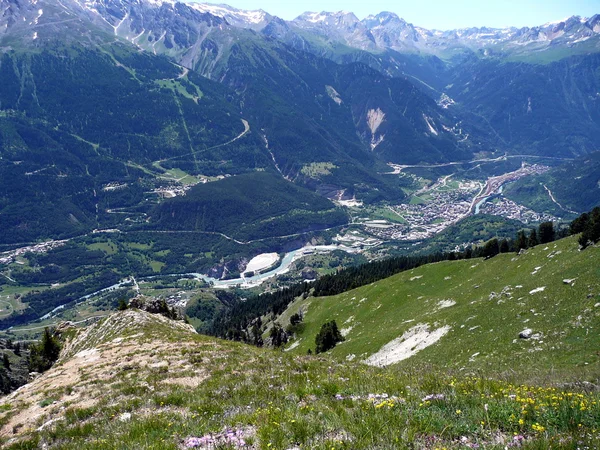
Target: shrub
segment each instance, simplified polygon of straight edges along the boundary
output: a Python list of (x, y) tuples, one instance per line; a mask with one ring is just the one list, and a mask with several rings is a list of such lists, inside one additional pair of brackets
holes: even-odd
[(290, 324), (294, 326), (302, 322), (303, 318), (301, 314), (297, 313), (294, 313), (290, 318)]
[(123, 311), (128, 309), (128, 304), (126, 299), (124, 298), (120, 298), (119, 300), (118, 309), (119, 311)]

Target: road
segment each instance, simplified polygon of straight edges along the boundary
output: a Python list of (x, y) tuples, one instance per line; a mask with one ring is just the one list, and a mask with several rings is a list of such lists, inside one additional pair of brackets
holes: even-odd
[(388, 166), (392, 167), (395, 171), (382, 173), (383, 175), (396, 174), (400, 174), (404, 169), (411, 168), (435, 168), (469, 164), (488, 162), (497, 162), (504, 161), (510, 158), (530, 158), (545, 159), (563, 161), (571, 161), (575, 158), (552, 157), (548, 156), (528, 155), (505, 155), (507, 154), (494, 158), (486, 158), (467, 161), (459, 161), (437, 164), (399, 165), (401, 164), (388, 163)]

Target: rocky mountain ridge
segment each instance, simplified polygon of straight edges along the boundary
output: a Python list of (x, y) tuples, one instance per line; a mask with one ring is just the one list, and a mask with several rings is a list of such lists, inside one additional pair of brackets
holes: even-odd
[[(121, 37), (147, 50), (174, 55), (195, 45), (198, 38), (214, 27), (222, 31), (230, 28), (252, 30), (297, 46), (310, 47), (315, 37), (362, 50), (382, 52), (386, 50), (441, 55), (454, 52), (458, 49), (482, 50), (484, 56), (491, 56), (532, 53), (560, 48), (598, 49), (600, 40), (600, 13), (588, 18), (575, 16), (537, 26), (500, 28), (474, 27), (451, 30), (431, 30), (414, 25), (392, 12), (384, 11), (361, 20), (350, 11), (326, 12), (306, 12), (291, 21), (285, 21), (262, 10), (242, 10), (227, 5), (169, 0), (63, 0), (57, 3), (40, 0), (25, 2), (3, 0), (1, 4), (4, 10), (0, 23), (0, 36), (16, 28), (32, 27), (36, 29), (66, 21), (77, 21), (76, 16), (83, 16), (105, 31)], [(33, 31), (29, 39), (38, 39), (40, 32)], [(201, 49), (209, 52), (215, 50), (208, 45)]]

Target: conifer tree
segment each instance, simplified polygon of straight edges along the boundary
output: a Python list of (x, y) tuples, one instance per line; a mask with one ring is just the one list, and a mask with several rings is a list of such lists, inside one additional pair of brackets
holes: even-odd
[(528, 245), (527, 237), (526, 236), (525, 231), (521, 230), (517, 233), (516, 244), (516, 248), (517, 254), (520, 250), (524, 249), (527, 249)]
[(535, 228), (531, 230), (528, 240), (528, 247), (534, 247), (539, 244), (536, 230)]
[(555, 240), (555, 232), (553, 224), (550, 220), (549, 222), (544, 222), (540, 224), (539, 229), (539, 240), (541, 244), (549, 243)]

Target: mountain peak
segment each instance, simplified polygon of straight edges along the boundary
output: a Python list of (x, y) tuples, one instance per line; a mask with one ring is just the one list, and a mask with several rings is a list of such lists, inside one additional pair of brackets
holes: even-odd
[(306, 12), (297, 17), (294, 21), (310, 22), (315, 24), (320, 23), (325, 23), (330, 24), (344, 22), (347, 24), (350, 23), (357, 23), (360, 21), (353, 12), (342, 10), (344, 11), (331, 12), (323, 11), (319, 13), (315, 12)]
[[(255, 10), (243, 10), (224, 4), (214, 4), (194, 2), (187, 3), (187, 5), (201, 12), (208, 13), (225, 19), (232, 25), (244, 28), (263, 28), (273, 17), (265, 11), (261, 9)], [(151, 1), (162, 1), (160, 0), (148, 0)]]

